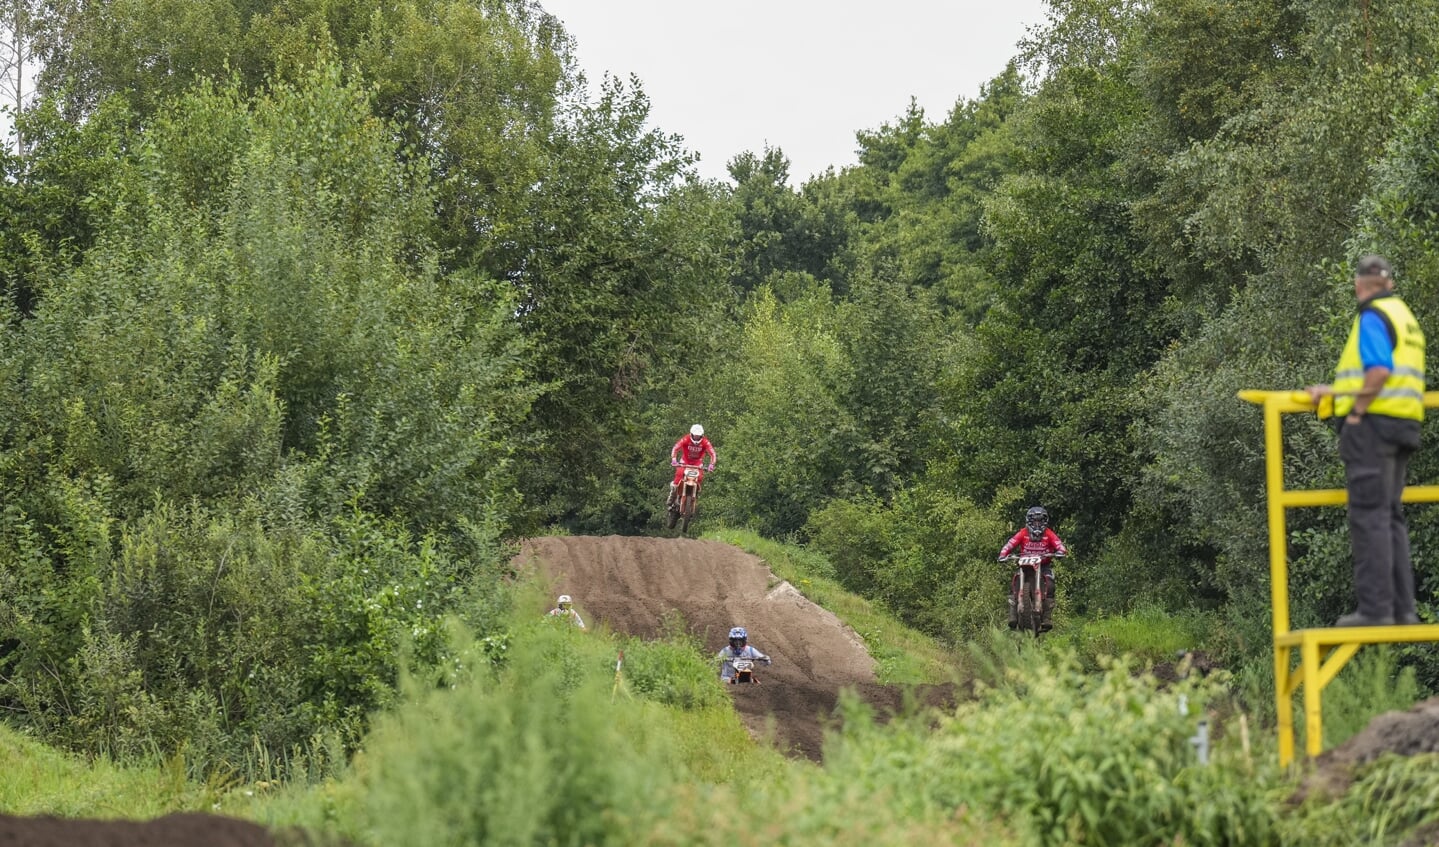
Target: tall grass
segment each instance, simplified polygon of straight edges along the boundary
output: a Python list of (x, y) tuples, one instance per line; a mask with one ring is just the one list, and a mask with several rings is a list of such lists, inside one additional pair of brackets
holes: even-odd
[[(1322, 693), (1323, 749), (1327, 750), (1346, 742), (1383, 712), (1408, 710), (1421, 699), (1422, 695), (1413, 667), (1399, 667), (1398, 651), (1389, 645), (1372, 645), (1364, 648), (1324, 687)], [(1273, 663), (1266, 657), (1235, 669), (1233, 689), (1237, 698), (1262, 726), (1273, 727), (1277, 723)], [(1307, 729), (1305, 724), (1301, 689), (1290, 699), (1296, 721), (1296, 749), (1305, 750)]]
[(1154, 605), (1142, 605), (1129, 613), (1090, 620), (1075, 620), (1072, 627), (1059, 626), (1051, 635), (1052, 640), (1068, 642), (1081, 655), (1096, 660), (1091, 666), (1096, 668), (1098, 657), (1128, 655), (1142, 662), (1157, 662), (1172, 661), (1180, 651), (1205, 648), (1214, 622), (1200, 612), (1173, 613)]
[(88, 759), (58, 750), (0, 724), (0, 811), (12, 815), (52, 815), (64, 817), (148, 818), (179, 809), (206, 808), (232, 786), (222, 782), (197, 783), (187, 778), (187, 769), (182, 755), (121, 764), (104, 755)]
[(658, 706), (642, 701), (616, 704), (593, 650), (585, 649), (583, 633), (567, 628), (532, 626), (511, 650), (507, 667), (501, 670), (482, 669), (449, 690), (411, 691), (407, 707), (379, 720), (367, 744), (369, 767), (364, 775), (366, 832), (372, 843), (388, 845), (590, 845), (627, 844), (632, 833), (666, 811), (660, 789), (673, 779), (678, 763), (667, 736), (646, 732), (647, 714)]
[[(1323, 690), (1323, 747), (1328, 750), (1347, 741), (1366, 727), (1373, 718), (1388, 711), (1402, 711), (1410, 708), (1420, 700), (1419, 686), (1413, 667), (1399, 668), (1397, 652), (1389, 645), (1374, 645), (1360, 651)], [(1302, 703), (1296, 699), (1296, 715), (1303, 716)], [(1303, 721), (1299, 720), (1300, 730), (1303, 735)]]
[[(406, 705), (375, 723), (358, 776), (361, 785), (356, 810), (364, 825), (335, 831), (364, 845), (738, 845), (751, 844), (900, 845), (918, 843), (968, 845), (1013, 843), (1003, 829), (978, 815), (934, 808), (912, 810), (896, 795), (873, 795), (808, 763), (785, 760), (750, 740), (705, 665), (710, 685), (721, 694), (717, 704), (667, 703), (670, 685), (615, 685), (612, 640), (562, 627), (521, 626), (503, 668), (481, 670), (449, 687), (410, 691)], [(659, 667), (685, 678), (705, 658), (681, 641), (644, 646), (628, 642), (626, 660), (649, 651)]]
[(1216, 680), (1185, 680), (1164, 688), (1125, 659), (1113, 661), (1101, 674), (1086, 674), (1073, 653), (1059, 656), (1031, 647), (1024, 648), (1029, 661), (1004, 670), (1005, 682), (994, 687), (982, 686), (977, 701), (964, 703), (933, 732), (917, 721), (881, 728), (850, 723), (826, 752), (826, 771), (905, 800), (911, 813), (963, 808), (1007, 822), (1028, 845), (1111, 844), (1260, 845), (1278, 843), (1273, 801), (1256, 782), (1256, 767), (1228, 742), (1217, 745), (1211, 765), (1200, 766), (1189, 740), (1196, 730), (1200, 706), (1224, 695)]
[(635, 638), (626, 639), (623, 643), (625, 680), (631, 689), (650, 699), (686, 710), (714, 707), (726, 703), (724, 691), (716, 685), (714, 668), (710, 663), (695, 660), (707, 653), (699, 637), (688, 630), (678, 612), (672, 611), (662, 622), (663, 638), (651, 641)]

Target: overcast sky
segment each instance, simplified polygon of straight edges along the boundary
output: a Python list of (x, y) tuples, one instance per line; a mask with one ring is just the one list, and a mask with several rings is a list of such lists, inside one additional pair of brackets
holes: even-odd
[(1047, 2), (1040, 0), (736, 0), (725, 3), (693, 3), (682, 0), (539, 0), (543, 7), (562, 21), (577, 43), (577, 56), (594, 92), (606, 71), (619, 76), (637, 75), (652, 105), (651, 122), (665, 132), (682, 135), (688, 148), (701, 154), (699, 173), (706, 178), (727, 179), (726, 162), (740, 152), (779, 147), (791, 162), (791, 183), (796, 185), (829, 166), (839, 167), (856, 163), (854, 133), (897, 121), (913, 96), (931, 122), (943, 121), (959, 98), (977, 98), (981, 86), (1002, 71), (1029, 27), (1044, 22)]

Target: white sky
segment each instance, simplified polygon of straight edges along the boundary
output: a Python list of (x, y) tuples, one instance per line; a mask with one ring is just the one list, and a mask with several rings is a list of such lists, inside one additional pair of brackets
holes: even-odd
[(1044, 22), (1047, 0), (745, 0), (695, 5), (683, 0), (540, 0), (542, 7), (560, 19), (576, 41), (577, 58), (595, 92), (605, 72), (624, 77), (635, 73), (651, 102), (651, 123), (665, 132), (684, 136), (686, 147), (701, 154), (698, 170), (705, 178), (728, 179), (725, 163), (738, 153), (778, 146), (790, 161), (791, 183), (796, 185), (833, 164), (837, 168), (856, 163), (855, 133), (897, 121), (913, 97), (931, 122), (942, 121), (960, 98), (975, 99), (982, 85), (1001, 73), (1027, 28)]

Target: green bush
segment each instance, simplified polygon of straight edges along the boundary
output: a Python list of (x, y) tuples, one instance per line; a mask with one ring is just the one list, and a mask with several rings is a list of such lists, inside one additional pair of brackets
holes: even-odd
[(920, 720), (885, 730), (847, 727), (826, 749), (826, 771), (905, 800), (915, 811), (965, 808), (1010, 822), (1028, 843), (1122, 845), (1171, 843), (1224, 845), (1277, 843), (1274, 805), (1250, 766), (1225, 746), (1216, 747), (1211, 765), (1200, 766), (1190, 742), (1203, 704), (1222, 695), (1216, 681), (1185, 681), (1160, 691), (1152, 677), (1135, 672), (1129, 661), (1113, 661), (1100, 676), (1085, 675), (1072, 654), (1054, 659), (1029, 648), (1027, 663), (1010, 668), (1003, 687), (982, 687), (976, 702), (962, 703), (932, 737)]
[(412, 699), (404, 708), (379, 718), (366, 746), (364, 815), (367, 840), (390, 847), (444, 845), (627, 845), (666, 809), (663, 789), (676, 780), (676, 766), (665, 735), (648, 731), (656, 705), (611, 697), (612, 667), (587, 634), (567, 628), (532, 626), (517, 637), (504, 670), (481, 669), (451, 689), (411, 690)]
[(807, 527), (814, 547), (835, 562), (835, 573), (846, 588), (880, 600), (908, 625), (957, 645), (1004, 616), (1008, 571), (995, 563), (995, 554), (1012, 531), (992, 513), (928, 481), (896, 494), (889, 505), (869, 498), (846, 501), (835, 500), (813, 514)]
[[(464, 661), (475, 673), (451, 687), (411, 687), (407, 701), (378, 721), (359, 763), (361, 790), (353, 802), (362, 822), (339, 828), (357, 843), (380, 845), (594, 845), (617, 844), (700, 845), (816, 844), (898, 847), (905, 844), (1006, 845), (1019, 843), (980, 813), (931, 808), (917, 811), (892, 791), (868, 792), (866, 784), (779, 756), (752, 743), (728, 706), (679, 710), (614, 691), (611, 641), (569, 628), (531, 622), (515, 627), (509, 661), (499, 671), (482, 661)], [(683, 679), (692, 673), (692, 646), (678, 641), (660, 653), (680, 658), (671, 665)], [(452, 656), (478, 655), (484, 648), (455, 645)], [(711, 691), (722, 691), (706, 673)]]
[(664, 638), (652, 641), (629, 639), (624, 643), (623, 675), (630, 688), (648, 699), (687, 710), (715, 707), (726, 702), (723, 690), (717, 683), (718, 670), (699, 638), (686, 630), (677, 613), (666, 618), (663, 628)]
[(508, 558), (500, 542), (516, 504), (512, 436), (538, 390), (523, 383), (524, 358), (508, 289), (469, 274), (444, 275), (428, 235), (434, 209), (426, 177), (400, 161), (390, 129), (372, 117), (368, 93), (326, 66), (251, 99), (233, 86), (200, 85), (162, 110), (130, 148), (111, 216), (79, 264), (63, 270), (29, 317), (13, 315), (0, 336), (0, 381), (12, 389), (0, 423), (0, 703), (54, 741), (123, 756), (185, 750), (195, 769), (239, 767), (256, 744), (278, 756), (331, 732), (354, 744), (371, 711), (390, 703), (401, 664), (438, 659), (437, 621), (461, 608), (473, 619), (494, 618), (505, 605), (497, 566)]
[[(195, 503), (181, 510), (162, 502), (142, 518), (122, 525), (115, 560), (85, 579), (39, 586), (39, 595), (10, 597), (5, 604), (13, 632), (32, 640), (8, 657), (12, 669), (1, 689), (46, 736), (80, 749), (103, 750), (122, 758), (183, 750), (196, 773), (243, 766), (256, 746), (280, 757), (315, 737), (335, 734), (352, 746), (364, 731), (368, 714), (391, 703), (399, 671), (406, 662), (435, 666), (444, 655), (440, 621), (452, 610), (497, 592), (494, 574), (454, 555), (434, 539), (414, 539), (393, 523), (358, 512), (324, 530), (299, 526), (267, 529), (254, 508), (222, 517)], [(84, 611), (71, 618), (45, 591), (61, 597), (83, 593), (72, 602)]]

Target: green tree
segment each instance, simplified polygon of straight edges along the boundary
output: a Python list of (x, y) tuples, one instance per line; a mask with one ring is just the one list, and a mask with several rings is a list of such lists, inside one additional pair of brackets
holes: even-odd
[(201, 766), (242, 756), (252, 736), (281, 749), (333, 730), (353, 741), (395, 683), (405, 640), (416, 640), (417, 656), (434, 662), (440, 618), (493, 603), (501, 537), (515, 509), (512, 457), (535, 390), (522, 380), (528, 359), (507, 288), (466, 275), (441, 273), (427, 225), (432, 206), (425, 176), (399, 164), (388, 127), (372, 118), (368, 95), (325, 69), (266, 98), (247, 102), (239, 89), (201, 86), (158, 114), (138, 142), (113, 208), (93, 246), (22, 322), (11, 314), (0, 344), (0, 377), (13, 400), (0, 414), (0, 486), (6, 505), (0, 573), (5, 702), (57, 737), (93, 749), (171, 749), (193, 736)]
[(766, 289), (761, 289), (747, 306), (744, 334), (734, 363), (715, 378), (710, 418), (725, 455), (722, 485), (717, 478), (706, 490), (710, 505), (724, 518), (742, 525), (753, 525), (769, 536), (783, 536), (801, 529), (811, 511), (842, 489), (848, 469), (846, 457), (854, 455), (857, 428), (839, 398), (839, 387), (851, 380), (851, 363), (839, 338), (842, 312), (831, 302), (829, 290), (817, 285), (806, 295), (783, 305)]
[[(1197, 319), (1182, 342), (1166, 352), (1145, 395), (1154, 411), (1142, 437), (1153, 458), (1146, 470), (1145, 495), (1167, 505), (1188, 537), (1217, 550), (1213, 581), (1234, 604), (1236, 620), (1267, 622), (1267, 613), (1248, 614), (1266, 601), (1252, 590), (1267, 578), (1267, 540), (1256, 510), (1262, 508), (1261, 422), (1255, 410), (1232, 397), (1240, 387), (1289, 388), (1327, 379), (1353, 309), (1347, 263), (1360, 253), (1383, 248), (1423, 265), (1424, 247), (1403, 249), (1371, 224), (1361, 229), (1360, 209), (1379, 207), (1381, 195), (1406, 198), (1420, 183), (1412, 167), (1389, 168), (1403, 146), (1397, 116), (1415, 113), (1435, 45), (1435, 4), (1422, 3), (1400, 14), (1376, 7), (1366, 24), (1358, 8), (1302, 3), (1294, 50), (1276, 53), (1276, 67), (1248, 82), (1249, 105), (1226, 119), (1214, 136), (1175, 153), (1167, 163), (1162, 202), (1184, 222), (1189, 261), (1212, 275), (1228, 270), (1224, 283), (1184, 291)], [(1340, 512), (1302, 509), (1291, 517), (1294, 617), (1298, 626), (1334, 617), (1348, 601), (1347, 546)], [(1286, 422), (1287, 486), (1334, 487), (1343, 484), (1331, 434), (1310, 420), (1292, 416)]]
[(836, 265), (849, 238), (845, 215), (828, 214), (803, 192), (796, 192), (788, 186), (789, 162), (779, 149), (766, 148), (762, 156), (744, 152), (729, 162), (728, 171), (735, 184), (732, 194), (738, 224), (736, 270), (733, 282), (742, 291), (751, 293), (778, 273), (802, 273), (834, 284), (844, 279)]

